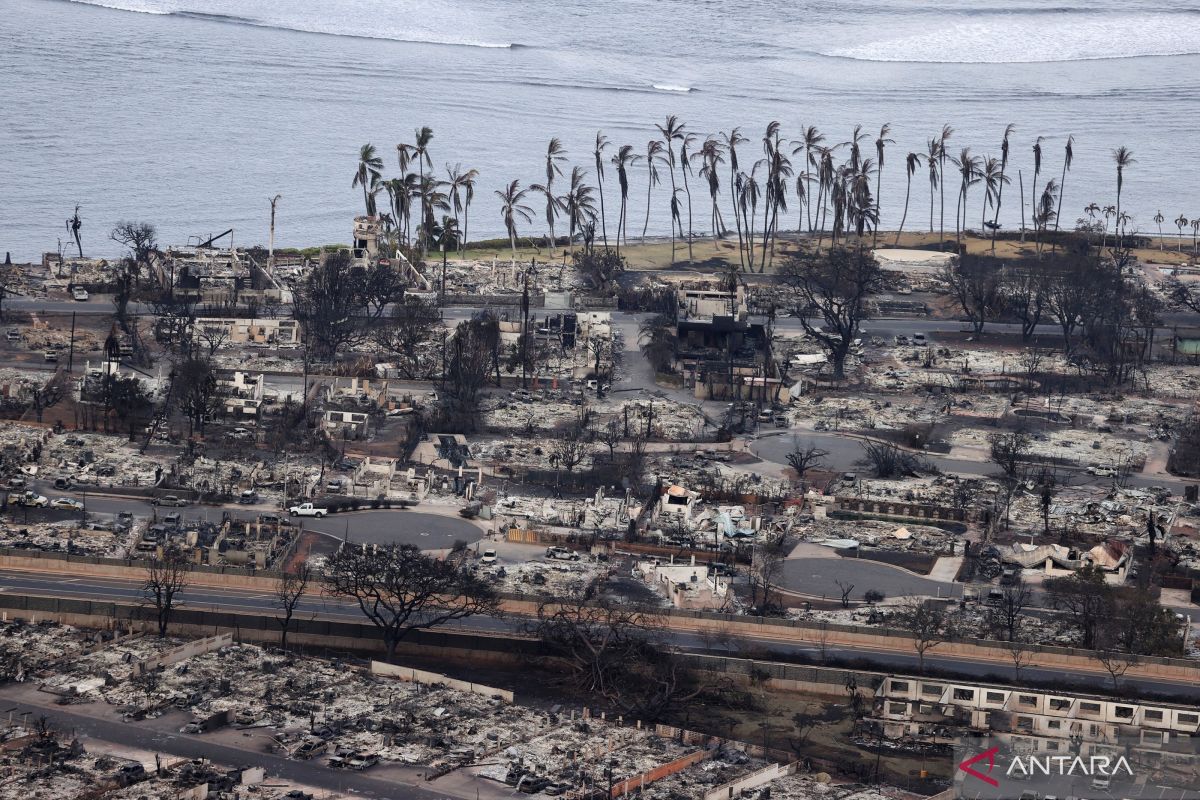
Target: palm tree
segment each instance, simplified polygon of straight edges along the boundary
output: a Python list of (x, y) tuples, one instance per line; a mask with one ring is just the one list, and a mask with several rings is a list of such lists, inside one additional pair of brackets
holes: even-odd
[(698, 137), (692, 133), (686, 133), (680, 141), (680, 168), (683, 181), (683, 188), (687, 202), (688, 228), (688, 248), (689, 262), (694, 262), (693, 249), (694, 232), (693, 227), (693, 215), (692, 198), (690, 190), (689, 176), (693, 171), (691, 160), (697, 155), (690, 152)]
[[(383, 186), (388, 195), (393, 218), (395, 222), (397, 238), (403, 237), (405, 245), (407, 242), (407, 233), (413, 195), (411, 182), (403, 178), (394, 178), (384, 182)], [(409, 173), (406, 177), (415, 179), (415, 175)]]
[(943, 148), (938, 139), (928, 139), (927, 148), (928, 179), (930, 187), (930, 219), (929, 230), (931, 235), (935, 231), (934, 222), (935, 192), (938, 188), (940, 183), (940, 174), (938, 166), (938, 161)]
[[(1035, 141), (1032, 147), (1034, 158), (1034, 166), (1033, 179), (1031, 183), (1031, 203), (1032, 215), (1036, 229), (1037, 204), (1036, 193), (1036, 187), (1041, 169), (1042, 163), (1042, 148), (1041, 144), (1044, 140), (1044, 136), (1038, 136)], [(1022, 236), (1022, 242), (1024, 242), (1024, 230)]]
[(1052, 178), (1045, 187), (1038, 206), (1034, 210), (1034, 223), (1037, 234), (1037, 246), (1039, 253), (1041, 248), (1041, 234), (1048, 230), (1048, 223), (1056, 217), (1055, 204), (1056, 196), (1059, 192), (1059, 187)]
[(434, 223), (431, 230), (430, 240), (442, 253), (442, 266), (439, 292), (441, 303), (445, 304), (445, 284), (448, 252), (452, 249), (457, 249), (461, 247), (461, 235), (456, 218), (444, 215), (440, 224)]
[(1108, 220), (1118, 216), (1117, 207), (1114, 205), (1110, 205), (1103, 208), (1103, 215), (1105, 218), (1105, 227), (1102, 236), (1102, 249), (1105, 247), (1108, 224)]
[(947, 140), (953, 135), (953, 128), (945, 124), (940, 136), (938, 148), (939, 178), (941, 185), (941, 204), (939, 232), (940, 239), (944, 246), (945, 237), (944, 232), (944, 214), (945, 162), (948, 156), (948, 151), (946, 147)]
[(553, 193), (553, 187), (554, 177), (562, 175), (561, 163), (566, 160), (565, 149), (558, 138), (554, 136), (548, 144), (545, 161), (546, 184), (542, 185), (534, 185), (529, 188), (543, 194), (546, 202), (546, 218), (549, 230), (550, 242), (548, 248), (552, 251), (555, 246), (555, 221), (558, 211), (561, 207), (561, 202)]
[(476, 177), (478, 173), (473, 169), (468, 172), (463, 181), (463, 224), (460, 250), (469, 240), (469, 208), (474, 199)]
[[(1122, 146), (1113, 151), (1112, 156), (1117, 169), (1117, 184), (1116, 213), (1118, 221), (1122, 218), (1120, 209), (1124, 175), (1124, 169), (1137, 161), (1133, 157), (1131, 150), (1124, 146)], [(1118, 246), (1120, 246), (1123, 235), (1123, 229), (1118, 235)]]
[(1011, 183), (1011, 179), (1006, 177), (1006, 170), (1010, 153), (1010, 138), (1016, 127), (1010, 123), (1006, 126), (1002, 140), (999, 187), (996, 198), (996, 202), (992, 228), (991, 247), (994, 254), (997, 233), (1000, 227), (998, 220), (1002, 202), (1003, 188), (1005, 184)]
[(699, 172), (699, 177), (707, 183), (710, 195), (711, 206), (710, 223), (714, 239), (724, 238), (725, 232), (719, 204), (720, 181), (719, 166), (725, 162), (721, 143), (716, 138), (709, 136), (700, 148), (700, 156), (703, 165)]
[[(982, 171), (982, 178), (985, 184), (985, 199), (981, 221), (981, 230), (986, 229), (988, 224), (986, 220), (986, 212), (989, 207), (997, 208), (1004, 183), (1010, 181), (1004, 174), (1002, 162), (996, 158), (992, 157), (987, 159)], [(995, 240), (994, 231), (995, 222), (993, 222), (993, 245)]]
[[(1055, 210), (1055, 235), (1059, 232), (1061, 219), (1060, 217), (1062, 200), (1065, 193), (1065, 178), (1072, 165), (1073, 159), (1073, 135), (1068, 135), (1064, 151), (1064, 158), (1062, 174), (1059, 186), (1058, 204)], [(1057, 246), (1057, 239), (1054, 244), (1055, 250)]]
[[(804, 129), (801, 140), (792, 143), (795, 147), (792, 155), (798, 155), (802, 150), (804, 154), (804, 168), (798, 179), (798, 187), (800, 180), (803, 180), (806, 186), (812, 183), (812, 170), (816, 169), (818, 165), (813, 156), (815, 149), (819, 147), (825, 138), (814, 125)], [(810, 235), (813, 230), (813, 220), (811, 210), (810, 193), (806, 190), (804, 203), (807, 214), (808, 231)]]
[(748, 141), (740, 132), (740, 128), (734, 127), (729, 134), (721, 133), (725, 149), (729, 155), (730, 173), (730, 187), (731, 197), (739, 243), (739, 261), (744, 267), (743, 254), (743, 219), (741, 215), (741, 191), (738, 178), (740, 171), (738, 161), (737, 146)]
[(465, 212), (465, 197), (478, 175), (478, 171), (474, 169), (463, 171), (460, 163), (452, 166), (446, 164), (447, 180), (445, 184), (455, 223), (457, 236), (456, 248), (461, 249), (466, 235), (458, 228), (460, 215)]
[[(426, 125), (415, 130), (415, 144), (412, 150), (412, 155), (418, 166), (419, 181), (418, 186), (423, 186), (425, 182), (425, 171), (426, 167), (432, 170), (432, 163), (429, 151), (429, 146), (434, 135), (432, 129)], [(428, 210), (422, 205), (421, 218), (430, 224), (433, 220), (432, 208)]]
[[(956, 205), (956, 250), (960, 249), (960, 234), (965, 233), (966, 225), (966, 212), (968, 188), (979, 181), (980, 171), (980, 158), (972, 155), (969, 148), (965, 147), (961, 151), (959, 157), (950, 159), (958, 167), (960, 174), (960, 188), (958, 201)], [(961, 227), (959, 225), (961, 213)]]
[(622, 145), (614, 156), (612, 162), (617, 170), (621, 201), (619, 215), (617, 238), (617, 252), (619, 253), (622, 241), (627, 242), (627, 205), (629, 190), (629, 183), (628, 168), (640, 159), (640, 155), (636, 154), (632, 145)]
[(597, 131), (593, 150), (594, 162), (597, 178), (597, 190), (600, 202), (600, 217), (603, 243), (606, 249), (608, 248), (603, 186), (604, 178), (604, 152), (609, 146), (608, 138), (601, 131)]
[(381, 178), (382, 160), (377, 154), (376, 149), (371, 143), (361, 146), (358, 165), (352, 183), (352, 187), (362, 186), (366, 216), (374, 216), (376, 212), (373, 192), (376, 188)]
[(518, 217), (528, 223), (533, 220), (533, 212), (531, 208), (523, 203), (528, 190), (520, 188), (519, 181), (514, 180), (503, 190), (495, 190), (495, 195), (501, 199), (502, 206), (501, 211), (505, 227), (509, 237), (512, 250), (512, 264), (516, 263), (516, 238), (517, 234), (516, 225)]
[(1197, 240), (1200, 235), (1200, 216), (1191, 220), (1191, 227), (1193, 231), (1193, 251), (1197, 252)]
[[(877, 220), (880, 212), (881, 192), (881, 179), (884, 166), (884, 157), (885, 145), (894, 143), (893, 139), (887, 138), (890, 131), (890, 123), (885, 123), (881, 128), (875, 143), (878, 165), (876, 174), (875, 209), (875, 215)], [(873, 229), (873, 237), (872, 246), (874, 247), (877, 239), (878, 225)]]
[(1098, 220), (1098, 216), (1102, 210), (1098, 203), (1092, 202), (1082, 210), (1087, 215), (1094, 225)]
[(1160, 241), (1160, 252), (1163, 251), (1164, 244), (1162, 238), (1162, 222), (1166, 220), (1160, 209), (1157, 212), (1153, 219), (1156, 222), (1158, 229)]
[(640, 241), (644, 243), (649, 222), (651, 205), (650, 206), (652, 188), (660, 182), (657, 164), (663, 160), (664, 145), (661, 141), (653, 139), (648, 142), (645, 160), (647, 164), (648, 172), (647, 201), (645, 221)]
[(423, 218), (418, 233), (418, 240), (423, 256), (428, 250), (429, 246), (432, 242), (432, 232), (437, 223), (434, 211), (450, 211), (450, 204), (447, 196), (440, 188), (445, 185), (430, 175), (423, 178), (417, 188), (417, 196), (420, 200)]
[(572, 169), (568, 191), (562, 198), (562, 208), (567, 217), (569, 226), (569, 245), (572, 256), (575, 232), (582, 231), (589, 221), (594, 221), (596, 216), (595, 200), (592, 196), (594, 189), (585, 183), (586, 171), (577, 166)]
[(922, 154), (915, 152), (908, 152), (906, 159), (906, 171), (907, 177), (906, 196), (904, 210), (901, 222), (896, 234), (894, 245), (898, 247), (901, 234), (906, 220), (911, 190), (911, 185), (912, 179), (917, 170), (921, 166)]
[(1181, 253), (1183, 237), (1183, 229), (1189, 225), (1189, 220), (1182, 214), (1174, 221), (1179, 231), (1179, 238), (1177, 244), (1177, 252)]
[[(674, 205), (676, 201), (676, 188), (674, 172), (676, 163), (674, 144), (676, 140), (683, 138), (684, 124), (674, 115), (667, 115), (664, 124), (655, 126), (660, 133), (665, 146), (667, 156), (666, 161), (668, 168), (671, 187), (670, 203)], [(678, 233), (683, 236), (681, 226)]]

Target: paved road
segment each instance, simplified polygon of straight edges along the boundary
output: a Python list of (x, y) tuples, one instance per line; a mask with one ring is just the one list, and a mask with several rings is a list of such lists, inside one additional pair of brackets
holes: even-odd
[(884, 564), (864, 559), (845, 558), (834, 555), (828, 558), (803, 557), (786, 560), (783, 565), (782, 586), (794, 592), (836, 600), (842, 596), (838, 581), (847, 586), (855, 586), (850, 598), (858, 602), (867, 590), (881, 591), (888, 598), (916, 595), (936, 597), (961, 597), (963, 585), (933, 580)]
[[(102, 578), (66, 578), (14, 571), (0, 571), (0, 590), (11, 595), (74, 598), (101, 601), (129, 602), (140, 596), (137, 582)], [(821, 655), (819, 644), (776, 642), (769, 637), (769, 628), (764, 634), (752, 629), (742, 636), (713, 637), (687, 632), (671, 633), (668, 641), (683, 650), (723, 651), (738, 657), (750, 651), (757, 658), (765, 650), (783, 657), (804, 657), (819, 662)], [(269, 594), (247, 590), (191, 587), (182, 594), (184, 607), (209, 607), (237, 612), (274, 615), (273, 599)], [(839, 646), (828, 648), (829, 658), (861, 659), (863, 664), (879, 670), (912, 673), (918, 666), (917, 655), (891, 650)], [(995, 676), (1002, 681), (1011, 677), (1011, 666), (1003, 662), (987, 662), (942, 656), (934, 649), (926, 656), (926, 666), (980, 678)], [(363, 618), (354, 605), (342, 600), (315, 597), (303, 600), (297, 612), (299, 617), (361, 622)], [(477, 617), (453, 623), (446, 627), (495, 634), (521, 635), (527, 621), (518, 615), (504, 618)], [(1186, 684), (1150, 678), (1130, 678), (1123, 682), (1128, 689), (1200, 699), (1200, 684)], [(1087, 674), (1069, 675), (1053, 669), (1024, 668), (1021, 676), (1034, 680), (1076, 683), (1082, 691), (1094, 687), (1099, 677)]]

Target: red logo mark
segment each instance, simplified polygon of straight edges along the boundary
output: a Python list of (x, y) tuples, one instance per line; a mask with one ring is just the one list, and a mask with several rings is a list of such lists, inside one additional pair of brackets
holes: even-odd
[[(958, 765), (961, 770), (970, 775), (994, 787), (999, 787), (999, 781), (989, 775), (995, 766), (995, 758), (998, 752), (999, 747), (994, 747), (963, 761)], [(972, 766), (984, 760), (987, 760), (987, 774), (976, 770)]]

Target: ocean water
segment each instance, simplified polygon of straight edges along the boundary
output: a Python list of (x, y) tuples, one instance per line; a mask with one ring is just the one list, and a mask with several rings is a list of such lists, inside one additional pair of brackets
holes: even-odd
[[(614, 142), (644, 146), (666, 114), (676, 114), (699, 134), (743, 128), (742, 164), (758, 158), (766, 123), (779, 120), (788, 139), (814, 124), (832, 141), (844, 141), (858, 123), (874, 138), (881, 123), (893, 125), (883, 177), (882, 226), (896, 227), (905, 201), (904, 156), (950, 123), (950, 149), (997, 155), (1003, 127), (1016, 124), (1002, 224), (1019, 225), (1017, 169), (1022, 170), (1030, 202), (1033, 139), (1046, 136), (1042, 183), (1060, 173), (1063, 142), (1075, 134), (1075, 165), (1067, 178), (1063, 223), (1072, 224), (1086, 204), (1116, 201), (1112, 148), (1129, 146), (1138, 160), (1127, 172), (1123, 203), (1142, 231), (1154, 232), (1157, 209), (1168, 219), (1200, 216), (1200, 151), (1193, 131), (1200, 113), (1200, 10), (1195, 2), (1033, 2), (834, 0), (830, 2), (679, 0), (219, 0), (2, 0), (0, 18), (0, 248), (23, 260), (56, 248), (76, 202), (82, 206), (84, 253), (112, 255), (106, 232), (122, 218), (152, 221), (166, 244), (235, 228), (234, 244), (266, 243), (270, 197), (278, 193), (277, 244), (344, 242), (363, 200), (351, 183), (360, 144), (374, 142), (394, 174), (396, 145), (427, 124), (436, 132), (430, 152), (437, 172), (456, 162), (481, 171), (469, 224), (472, 236), (503, 234), (494, 190), (516, 178), (527, 184), (543, 178), (542, 154), (551, 135), (560, 137), (573, 161), (591, 169), (591, 143), (598, 128)], [(928, 227), (928, 187), (923, 172), (915, 177), (907, 228)], [(630, 228), (639, 233), (645, 210), (645, 176), (638, 174), (630, 198)], [(651, 200), (651, 232), (667, 233), (668, 195), (659, 187)], [(697, 230), (708, 220), (706, 190), (693, 184)], [(967, 219), (977, 226), (983, 194), (975, 189)], [(605, 197), (611, 215), (618, 202), (611, 168)]]

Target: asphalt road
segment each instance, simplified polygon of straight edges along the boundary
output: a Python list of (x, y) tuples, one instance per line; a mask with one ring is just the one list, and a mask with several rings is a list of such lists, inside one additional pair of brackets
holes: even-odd
[[(67, 578), (12, 571), (0, 571), (0, 591), (15, 595), (74, 598), (98, 601), (134, 601), (141, 595), (138, 583), (131, 581), (101, 578)], [(785, 643), (772, 640), (769, 636), (752, 631), (740, 637), (715, 637), (686, 632), (669, 633), (669, 642), (683, 650), (723, 651), (735, 656), (762, 658), (764, 650), (784, 656), (802, 656), (819, 663), (822, 653), (817, 643)], [(183, 607), (221, 609), (236, 612), (275, 615), (274, 599), (269, 593), (221, 588), (193, 587), (182, 592)], [(878, 670), (913, 674), (920, 664), (915, 653), (839, 646), (827, 649), (830, 658), (858, 659)], [(1004, 680), (1011, 677), (1012, 666), (1004, 661), (988, 662), (941, 656), (935, 648), (926, 654), (926, 667), (950, 671), (981, 679), (991, 675)], [(354, 603), (330, 598), (309, 598), (302, 601), (297, 611), (299, 617), (361, 622), (363, 618)], [(503, 618), (477, 617), (453, 623), (448, 628), (495, 634), (520, 635), (528, 621), (518, 615)], [(1136, 691), (1200, 699), (1200, 684), (1176, 682), (1150, 678), (1125, 678), (1122, 685)], [(1075, 683), (1082, 692), (1094, 688), (1100, 677), (1093, 674), (1068, 675), (1060, 670), (1025, 667), (1021, 677), (1039, 681)]]

